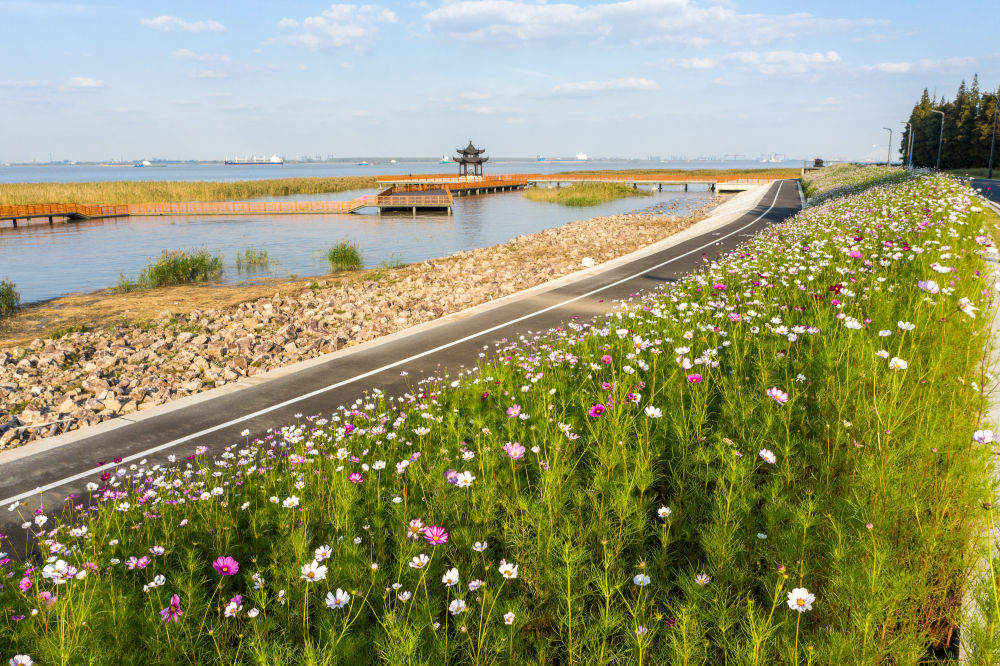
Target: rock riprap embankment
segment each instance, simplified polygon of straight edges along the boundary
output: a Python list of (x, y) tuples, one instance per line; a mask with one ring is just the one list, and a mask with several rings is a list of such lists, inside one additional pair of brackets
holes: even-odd
[(57, 339), (37, 339), (25, 347), (0, 348), (0, 449), (114, 418), (328, 352), (351, 346), (548, 281), (579, 269), (585, 257), (600, 263), (631, 252), (679, 231), (702, 217), (713, 202), (689, 217), (673, 217), (642, 212), (595, 218), (516, 238), (507, 243), (408, 266), (332, 278), (296, 295), (257, 299), (224, 309), (194, 310), (185, 314), (163, 313), (154, 323), (70, 334)]

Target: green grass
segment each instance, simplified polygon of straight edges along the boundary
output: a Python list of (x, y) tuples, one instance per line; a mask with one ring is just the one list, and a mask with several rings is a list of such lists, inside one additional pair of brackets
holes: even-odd
[(269, 266), (269, 257), (267, 249), (259, 248), (245, 248), (244, 250), (237, 252), (235, 262), (238, 269), (251, 268), (260, 268)]
[(0, 183), (0, 204), (79, 203), (111, 205), (133, 203), (242, 200), (273, 196), (286, 196), (302, 194), (321, 194), (363, 189), (372, 189), (378, 186), (373, 177), (336, 177), (332, 178), (289, 178), (225, 182), (203, 181), (118, 181), (75, 183)]
[(328, 260), (332, 272), (347, 271), (352, 271), (361, 269), (363, 264), (360, 250), (356, 243), (348, 241), (342, 241), (329, 249), (327, 253)]
[[(87, 654), (146, 664), (691, 664), (912, 664), (945, 662), (966, 591), (978, 598), (983, 616), (960, 627), (974, 641), (970, 663), (996, 663), (1000, 652), (1000, 587), (992, 575), (969, 587), (976, 562), (995, 572), (998, 563), (993, 531), (995, 491), (989, 479), (991, 447), (974, 443), (996, 384), (986, 373), (994, 290), (983, 280), (986, 218), (953, 179), (930, 177), (879, 185), (885, 173), (838, 177), (860, 193), (816, 205), (660, 292), (629, 298), (605, 316), (498, 343), (476, 366), (415, 378), (402, 396), (371, 390), (317, 416), (263, 425), (223, 446), (178, 452), (176, 462), (131, 462), (94, 471), (91, 500), (48, 498), (45, 527), (28, 527), (39, 552), (30, 571), (12, 561), (0, 595), (0, 655), (31, 654), (36, 663), (72, 663)], [(811, 609), (800, 613), (790, 594), (801, 587), (815, 596)], [(37, 520), (30, 507), (13, 507), (12, 522)], [(87, 576), (60, 581), (61, 560)], [(222, 575), (213, 563), (224, 555), (239, 562)], [(974, 319), (960, 309), (963, 297), (982, 310)], [(183, 614), (164, 622), (174, 595)], [(13, 540), (0, 544), (15, 560), (21, 556)], [(430, 525), (449, 533), (432, 545)]]
[(47, 336), (50, 339), (59, 339), (71, 333), (82, 333), (89, 332), (91, 328), (83, 324), (79, 325), (74, 325), (56, 329)]
[(16, 312), (20, 306), (21, 299), (15, 283), (9, 280), (5, 279), (0, 281), (0, 318), (9, 316)]
[(143, 289), (206, 282), (217, 278), (223, 271), (223, 262), (221, 257), (213, 256), (206, 250), (190, 252), (179, 250), (170, 251), (164, 250), (158, 259), (144, 268), (136, 280), (132, 281), (121, 275), (115, 290), (122, 293)]
[[(971, 167), (973, 168), (953, 169), (949, 170), (948, 172), (956, 176), (963, 177), (982, 178), (986, 178), (989, 171), (987, 167)], [(998, 162), (994, 165), (993, 176), (994, 179), (1000, 179), (1000, 157), (998, 157)]]
[(596, 205), (621, 198), (651, 196), (652, 192), (642, 189), (635, 189), (630, 186), (616, 183), (577, 183), (567, 187), (551, 188), (534, 187), (524, 191), (525, 198), (533, 201), (559, 204), (569, 206), (583, 207)]

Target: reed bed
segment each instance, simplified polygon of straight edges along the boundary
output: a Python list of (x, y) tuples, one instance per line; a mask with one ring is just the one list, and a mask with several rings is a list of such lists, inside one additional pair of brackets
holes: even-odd
[(267, 267), (270, 262), (268, 250), (264, 248), (256, 248), (250, 247), (236, 253), (235, 263), (238, 269), (243, 269)]
[(244, 200), (273, 196), (286, 196), (304, 194), (320, 194), (376, 188), (378, 183), (372, 177), (333, 177), (329, 178), (290, 178), (226, 182), (204, 181), (123, 181), (68, 183), (0, 183), (0, 204), (19, 205), (50, 203), (120, 204), (137, 203)]
[(6, 317), (16, 312), (20, 305), (20, 294), (16, 287), (15, 283), (7, 279), (4, 279), (0, 281), (0, 318)]
[[(200, 445), (166, 462), (107, 463), (95, 471), (88, 494), (36, 515), (13, 505), (41, 556), (31, 561), (0, 560), (7, 573), (0, 595), (0, 654), (29, 654), (38, 664), (67, 663), (88, 655), (153, 664), (357, 663), (552, 664), (914, 664), (948, 657), (971, 564), (982, 554), (972, 536), (992, 509), (988, 459), (994, 435), (984, 427), (985, 349), (992, 292), (982, 279), (991, 245), (977, 198), (953, 179), (934, 176), (874, 188), (811, 208), (668, 288), (626, 301), (604, 318), (500, 343), (477, 367), (417, 380), (404, 396), (368, 391), (351, 404), (240, 438), (217, 451)], [(988, 604), (978, 632), (976, 663), (996, 663), (1000, 619)], [(985, 597), (998, 607), (996, 582), (990, 577)]]
[(119, 282), (115, 289), (122, 293), (143, 289), (205, 282), (217, 278), (223, 271), (223, 259), (212, 255), (205, 249), (192, 252), (177, 250), (170, 251), (164, 250), (160, 256), (143, 270), (135, 281), (128, 280), (124, 275), (120, 276)]
[(363, 265), (362, 256), (359, 248), (357, 244), (349, 241), (342, 241), (329, 249), (327, 253), (328, 260), (332, 272), (347, 271), (352, 271), (361, 269)]
[(554, 203), (568, 206), (583, 207), (596, 205), (621, 198), (651, 196), (652, 192), (642, 189), (637, 189), (627, 185), (615, 183), (576, 183), (566, 187), (539, 187), (529, 188), (524, 191), (525, 198), (538, 202)]

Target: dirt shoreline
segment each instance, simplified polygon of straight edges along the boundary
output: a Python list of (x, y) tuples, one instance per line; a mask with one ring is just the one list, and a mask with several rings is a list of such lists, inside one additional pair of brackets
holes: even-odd
[[(717, 196), (701, 209), (683, 217), (636, 212), (582, 220), (492, 246), (398, 268), (380, 269), (308, 279), (278, 279), (258, 285), (173, 287), (137, 294), (113, 294), (108, 291), (71, 295), (26, 309), (17, 315), (0, 340), (0, 450), (97, 423), (388, 334), (522, 290), (578, 270), (586, 257), (601, 263), (646, 246), (691, 226), (724, 200)], [(38, 336), (85, 325), (92, 330), (71, 332), (51, 340)]]

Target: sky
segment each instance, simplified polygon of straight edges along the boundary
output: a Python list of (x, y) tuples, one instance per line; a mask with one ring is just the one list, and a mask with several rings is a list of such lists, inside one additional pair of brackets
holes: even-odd
[(303, 0), (51, 2), (47, 0), (0, 0), (0, 163), (58, 160), (215, 159), (251, 153), (283, 156), (388, 157), (440, 156), (472, 141), (495, 157), (639, 157), (784, 155), (797, 158), (885, 159), (891, 127), (894, 140), (923, 89), (952, 98), (960, 82), (978, 72), (983, 89), (1000, 86), (1000, 50), (991, 3), (859, 2), (663, 0), (582, 1), (474, 0), (337, 4)]

